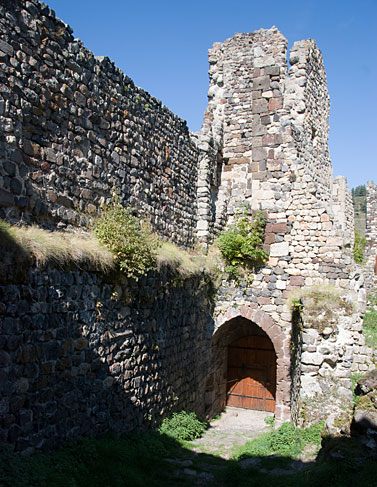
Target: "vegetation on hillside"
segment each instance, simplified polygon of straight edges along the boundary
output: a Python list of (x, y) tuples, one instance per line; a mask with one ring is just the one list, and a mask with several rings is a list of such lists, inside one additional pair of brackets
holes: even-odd
[(362, 237), (365, 233), (366, 223), (366, 187), (364, 184), (352, 189), (352, 196), (354, 207), (355, 227)]
[(364, 263), (365, 259), (366, 238), (362, 236), (360, 232), (356, 229), (355, 228), (354, 242), (353, 251), (354, 261), (359, 264), (360, 264)]
[(374, 349), (377, 349), (377, 293), (375, 292), (369, 296), (367, 306), (367, 310), (364, 316), (363, 325), (363, 331), (366, 340), (366, 344)]

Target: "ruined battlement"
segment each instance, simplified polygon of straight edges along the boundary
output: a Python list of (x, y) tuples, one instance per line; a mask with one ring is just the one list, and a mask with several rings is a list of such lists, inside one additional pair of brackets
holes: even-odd
[[(199, 140), (200, 155), (198, 193), (198, 238), (204, 243), (209, 242), (231, 217), (238, 206), (246, 203), (254, 210), (264, 211), (270, 224), (281, 230), (278, 235), (267, 235), (273, 257), (284, 257), (293, 262), (292, 273), (297, 271), (296, 265), (300, 260), (306, 284), (325, 277), (322, 269), (331, 265), (330, 280), (335, 278), (333, 270), (339, 263), (352, 265), (353, 221), (352, 201), (345, 178), (333, 179), (328, 147), (329, 98), (326, 85), (326, 77), (321, 54), (313, 40), (295, 42), (289, 57), (290, 68), (287, 67), (287, 41), (277, 29), (273, 28), (246, 34), (238, 34), (222, 43), (216, 43), (209, 52), (210, 74), (209, 102)], [(280, 259), (273, 259), (275, 266)]]

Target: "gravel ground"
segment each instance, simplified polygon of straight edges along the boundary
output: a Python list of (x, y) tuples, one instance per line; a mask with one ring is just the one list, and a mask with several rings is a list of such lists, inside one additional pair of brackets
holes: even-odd
[(273, 416), (273, 413), (231, 407), (227, 407), (219, 419), (214, 420), (202, 438), (196, 440), (191, 443), (194, 447), (193, 450), (197, 452), (213, 453), (225, 459), (229, 459), (232, 453), (233, 448), (241, 445), (267, 431), (271, 428), (265, 423), (264, 419), (269, 416)]

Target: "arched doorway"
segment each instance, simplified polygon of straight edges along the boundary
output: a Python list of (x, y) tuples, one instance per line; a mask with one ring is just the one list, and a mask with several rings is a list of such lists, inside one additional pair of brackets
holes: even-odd
[[(248, 377), (259, 383), (266, 391), (260, 396), (249, 390), (242, 390), (240, 395), (255, 397), (260, 400), (245, 407), (262, 408), (267, 411), (274, 410), (277, 424), (290, 419), (291, 415), (290, 405), (291, 387), (290, 367), (291, 363), (290, 352), (290, 335), (288, 330), (283, 329), (265, 312), (247, 305), (236, 307), (231, 307), (224, 313), (217, 316), (215, 324), (215, 331), (211, 342), (210, 361), (205, 383), (205, 410), (207, 418), (211, 418), (219, 414), (228, 401), (228, 396), (231, 386), (230, 381), (234, 380), (239, 382)], [(250, 350), (244, 352), (250, 356), (245, 360), (238, 356), (239, 351), (229, 351), (232, 347), (251, 349), (255, 348), (254, 359)], [(250, 388), (246, 380), (242, 387)], [(266, 406), (266, 398), (271, 399), (270, 404)], [(242, 367), (243, 363), (247, 366)]]
[(273, 412), (275, 411), (276, 387), (276, 356), (272, 342), (262, 331), (257, 335), (244, 336), (234, 341), (228, 346), (227, 375), (227, 384), (226, 405), (231, 406)]

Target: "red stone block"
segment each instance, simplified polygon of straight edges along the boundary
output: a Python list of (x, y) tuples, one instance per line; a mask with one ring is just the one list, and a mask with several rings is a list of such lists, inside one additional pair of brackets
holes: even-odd
[(292, 276), (290, 279), (290, 285), (295, 286), (304, 286), (305, 282), (305, 281), (304, 277), (298, 276)]
[(268, 146), (272, 147), (276, 147), (280, 145), (283, 142), (280, 134), (267, 134), (265, 135), (264, 135), (262, 140), (263, 146), (268, 147)]
[(266, 235), (265, 236), (264, 243), (269, 245), (270, 244), (274, 243), (275, 241), (275, 234), (271, 233), (270, 233)]
[(272, 226), (272, 232), (275, 233), (287, 233), (288, 231), (288, 227), (286, 223), (273, 223)]
[(268, 105), (268, 109), (271, 111), (283, 108), (283, 98), (281, 97), (277, 97), (279, 98), (271, 98), (269, 101)]

